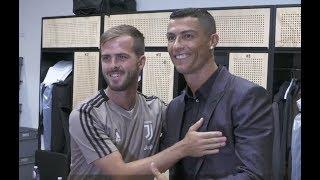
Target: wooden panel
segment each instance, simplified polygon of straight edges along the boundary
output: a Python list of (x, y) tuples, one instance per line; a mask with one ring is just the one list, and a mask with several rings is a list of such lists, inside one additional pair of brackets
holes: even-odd
[(47, 19), (43, 19), (42, 45), (43, 48), (53, 48), (76, 47), (99, 47), (100, 37), (100, 16), (93, 16), (91, 17), (75, 17), (67, 18)]

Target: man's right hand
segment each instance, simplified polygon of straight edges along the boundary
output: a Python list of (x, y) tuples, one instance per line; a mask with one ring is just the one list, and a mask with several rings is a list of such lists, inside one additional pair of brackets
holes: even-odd
[(222, 136), (222, 133), (219, 131), (199, 132), (196, 131), (202, 126), (203, 122), (203, 118), (202, 118), (190, 127), (186, 135), (182, 141), (184, 145), (184, 147), (183, 151), (186, 156), (197, 157), (199, 157), (210, 154), (215, 154), (219, 152), (219, 148), (225, 146), (226, 142), (226, 137)]

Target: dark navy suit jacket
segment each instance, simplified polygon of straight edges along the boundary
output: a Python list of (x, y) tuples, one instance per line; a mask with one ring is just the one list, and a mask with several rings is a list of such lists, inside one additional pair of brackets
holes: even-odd
[[(221, 148), (218, 154), (208, 155), (198, 158), (197, 162), (194, 167), (196, 173), (186, 178), (185, 174), (182, 174), (178, 163), (170, 169), (170, 179), (235, 179), (239, 180), (250, 179), (262, 179), (269, 180), (271, 177), (272, 168), (273, 122), (272, 106), (271, 97), (264, 88), (237, 76), (230, 74), (225, 67), (222, 67), (211, 89), (210, 95), (206, 102), (205, 108), (200, 110), (205, 121), (198, 131), (221, 131), (223, 135), (227, 137), (227, 145)], [(167, 108), (167, 116), (160, 142), (160, 149), (162, 150), (172, 145), (180, 140), (180, 134), (181, 126), (185, 104), (184, 99), (185, 93), (183, 93), (171, 101)]]

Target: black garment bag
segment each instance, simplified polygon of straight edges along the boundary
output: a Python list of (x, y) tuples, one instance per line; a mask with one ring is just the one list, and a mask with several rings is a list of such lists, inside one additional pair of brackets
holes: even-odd
[(136, 11), (136, 1), (134, 0), (73, 0), (73, 13), (76, 15), (98, 15), (104, 13), (108, 15), (112, 13), (121, 13), (132, 12)]

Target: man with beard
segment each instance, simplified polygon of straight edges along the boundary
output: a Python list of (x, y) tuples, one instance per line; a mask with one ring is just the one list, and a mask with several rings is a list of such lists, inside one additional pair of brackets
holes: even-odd
[(218, 153), (218, 148), (225, 145), (225, 137), (222, 137), (221, 132), (216, 131), (208, 132), (199, 132), (195, 131), (202, 125), (202, 120), (197, 121), (194, 125), (190, 127), (184, 139), (176, 143), (172, 146), (157, 154), (159, 141), (163, 122), (165, 115), (166, 106), (161, 100), (154, 96), (150, 97), (145, 96), (137, 92), (138, 82), (138, 77), (144, 66), (146, 58), (144, 54), (144, 36), (135, 28), (128, 25), (122, 25), (111, 28), (102, 34), (101, 39), (101, 59), (102, 71), (104, 78), (108, 85), (107, 89), (102, 89), (96, 94), (78, 105), (72, 112), (69, 119), (69, 126), (71, 146), (71, 171), (68, 178), (77, 180), (86, 179), (153, 179), (152, 173), (149, 167), (150, 162), (156, 162), (156, 166), (163, 172), (180, 159), (187, 156), (200, 157), (204, 155)]

